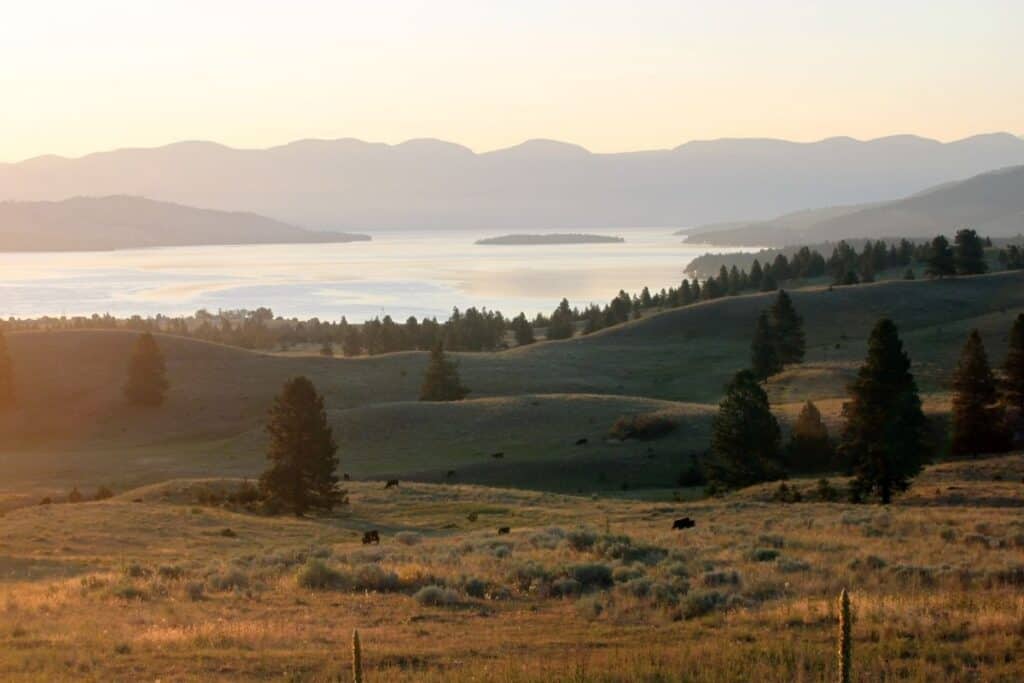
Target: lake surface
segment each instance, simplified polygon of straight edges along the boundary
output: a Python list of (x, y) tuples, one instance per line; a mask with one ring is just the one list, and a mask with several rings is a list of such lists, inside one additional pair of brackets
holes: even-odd
[(447, 317), (453, 307), (487, 307), (507, 314), (550, 312), (562, 297), (581, 307), (591, 302), (604, 304), (621, 289), (635, 293), (646, 285), (653, 291), (680, 283), (689, 259), (706, 252), (728, 250), (684, 244), (673, 228), (587, 230), (588, 234), (622, 235), (627, 242), (616, 244), (517, 246), (474, 245), (476, 239), (494, 235), (483, 232), (377, 233), (369, 243), (179, 247), (100, 252), (0, 253), (0, 317), (16, 316), (113, 314), (117, 316), (190, 314), (203, 307), (209, 310), (270, 307), (277, 315), (358, 321), (386, 314), (403, 321), (408, 315)]

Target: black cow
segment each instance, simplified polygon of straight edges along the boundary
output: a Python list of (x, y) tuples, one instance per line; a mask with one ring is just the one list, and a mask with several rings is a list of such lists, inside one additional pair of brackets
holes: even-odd
[(344, 473), (343, 476), (343, 480), (346, 481), (350, 481), (350, 476), (348, 473)]
[(494, 452), (496, 453), (492, 453), (491, 457), (494, 458), (503, 458), (504, 456), (504, 452)]
[(362, 538), (362, 542), (364, 545), (373, 544), (380, 544), (380, 539), (379, 532), (376, 530), (365, 531)]
[(691, 528), (695, 527), (695, 521), (687, 516), (683, 518), (677, 519), (673, 522), (672, 529), (675, 530), (682, 530)]
[(498, 535), (505, 535), (510, 533), (510, 527), (504, 526), (506, 527), (499, 527), (497, 530)]
[(391, 479), (386, 481), (385, 489), (388, 489), (394, 487), (398, 487), (399, 485), (399, 480), (395, 479)]
[(579, 438), (575, 443), (575, 445), (580, 446), (587, 445), (588, 443), (588, 438)]
[(456, 471), (454, 470), (448, 470), (445, 476), (449, 479), (454, 478), (456, 475)]

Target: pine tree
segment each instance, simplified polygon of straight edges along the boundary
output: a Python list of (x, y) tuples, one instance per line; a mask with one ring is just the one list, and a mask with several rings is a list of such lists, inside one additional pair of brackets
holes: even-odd
[(347, 357), (352, 357), (360, 355), (363, 349), (363, 338), (359, 329), (354, 326), (350, 326), (342, 340), (342, 348), (343, 354)]
[(428, 366), (421, 389), (420, 396), (420, 401), (457, 401), (463, 399), (469, 392), (461, 383), (455, 364), (447, 359), (444, 353), (442, 344), (439, 342), (432, 348)]
[(296, 377), (286, 382), (280, 394), (275, 398), (268, 417), (267, 431), (270, 438), (267, 454), (270, 465), (260, 478), (259, 487), (264, 496), (299, 515), (311, 510), (330, 510), (344, 501), (344, 492), (338, 489), (336, 471), (338, 464), (337, 447), (325, 413), (323, 398), (317, 392), (313, 384), (305, 377)]
[(521, 346), (534, 343), (535, 339), (532, 325), (527, 319), (522, 311), (517, 317), (513, 319), (511, 324), (517, 345)]
[(828, 469), (834, 462), (835, 457), (834, 448), (820, 413), (814, 403), (808, 400), (803, 407), (792, 427), (791, 433), (786, 455), (787, 466), (791, 471), (802, 472), (812, 472)]
[(1007, 356), (1003, 368), (1003, 390), (1005, 399), (1009, 407), (1015, 408), (1019, 411), (1024, 411), (1024, 313), (1017, 316), (1011, 330)]
[(4, 410), (9, 409), (14, 406), (15, 401), (13, 369), (7, 346), (6, 338), (1, 328), (0, 330), (0, 410)]
[(1003, 427), (1002, 412), (998, 402), (996, 382), (989, 365), (986, 352), (979, 332), (975, 329), (970, 334), (961, 354), (953, 379), (952, 424), (952, 452), (956, 455), (977, 455), (981, 453), (1004, 450), (1006, 443)]
[(966, 228), (957, 231), (954, 238), (954, 256), (955, 270), (957, 274), (978, 274), (985, 273), (988, 269), (984, 252), (985, 246), (983, 241), (977, 234), (975, 230)]
[(782, 370), (782, 364), (779, 358), (775, 332), (768, 315), (767, 311), (763, 311), (758, 317), (751, 346), (751, 368), (754, 375), (758, 380), (763, 381)]
[(727, 488), (737, 488), (782, 477), (780, 453), (781, 434), (778, 424), (770, 409), (767, 395), (751, 371), (738, 372), (728, 386), (712, 425), (711, 450), (714, 458), (708, 465), (709, 480), (716, 486)]
[(926, 264), (925, 272), (928, 276), (941, 278), (948, 275), (952, 275), (956, 272), (954, 254), (945, 236), (939, 235), (934, 238), (930, 246)]
[(552, 315), (546, 333), (546, 339), (550, 340), (571, 338), (574, 332), (572, 311), (567, 300), (563, 298), (558, 307)]
[(852, 497), (857, 500), (876, 492), (884, 505), (890, 503), (893, 493), (907, 489), (910, 481), (921, 469), (928, 456), (925, 440), (926, 423), (914, 378), (910, 371), (910, 359), (904, 351), (895, 323), (884, 317), (876, 325), (870, 334), (868, 355), (855, 380), (850, 386), (851, 399), (843, 408), (846, 421), (842, 434), (840, 450), (843, 457), (853, 468), (855, 479), (851, 486)]
[(802, 362), (805, 354), (805, 339), (802, 319), (795, 310), (789, 296), (784, 290), (780, 290), (773, 305), (770, 310), (771, 323), (775, 331), (779, 362), (784, 365)]
[(128, 377), (122, 393), (131, 404), (146, 406), (160, 406), (164, 401), (169, 384), (166, 375), (166, 369), (163, 355), (154, 337), (148, 331), (139, 336), (129, 363)]
[(750, 287), (755, 290), (760, 290), (761, 288), (763, 276), (762, 268), (759, 260), (755, 259), (754, 260), (750, 270), (749, 281)]

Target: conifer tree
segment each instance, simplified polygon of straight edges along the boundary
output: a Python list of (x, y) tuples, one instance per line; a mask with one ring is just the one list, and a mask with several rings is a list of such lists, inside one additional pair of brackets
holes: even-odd
[(421, 389), (420, 396), (420, 401), (457, 401), (462, 399), (470, 392), (461, 383), (455, 364), (447, 359), (444, 353), (442, 344), (438, 342), (431, 350), (428, 366)]
[(13, 370), (5, 336), (2, 329), (0, 329), (0, 411), (13, 407), (15, 403), (14, 382)]
[(974, 230), (965, 228), (957, 231), (954, 238), (954, 256), (955, 270), (957, 274), (978, 274), (985, 273), (988, 269), (984, 252), (985, 246), (983, 241)]
[(884, 504), (889, 504), (895, 492), (905, 490), (927, 460), (926, 423), (914, 378), (910, 371), (910, 359), (904, 351), (895, 323), (883, 317), (871, 332), (867, 357), (850, 389), (851, 400), (845, 404), (843, 410), (846, 420), (841, 438), (840, 453), (853, 469), (855, 478), (851, 486), (851, 496), (858, 501), (875, 492)]
[(961, 354), (953, 379), (952, 422), (952, 452), (956, 455), (969, 455), (1004, 450), (1006, 442), (1001, 409), (998, 405), (998, 396), (995, 378), (990, 368), (980, 333), (975, 329), (970, 334)]
[(160, 406), (164, 401), (169, 384), (166, 375), (166, 369), (163, 355), (154, 337), (148, 331), (138, 337), (128, 368), (128, 376), (123, 392), (126, 399), (132, 404), (144, 406)]
[(787, 466), (791, 471), (802, 472), (810, 472), (828, 469), (834, 462), (835, 457), (834, 448), (820, 413), (814, 403), (808, 400), (803, 407), (792, 427), (791, 433), (786, 455)]
[(782, 370), (782, 364), (779, 358), (775, 332), (766, 311), (762, 311), (757, 320), (751, 347), (751, 368), (754, 375), (758, 380), (763, 381)]
[(737, 488), (782, 477), (780, 453), (781, 436), (778, 424), (770, 409), (767, 395), (751, 371), (745, 370), (736, 374), (728, 386), (712, 425), (711, 451), (714, 457), (708, 464), (708, 478), (716, 487)]
[(780, 290), (770, 311), (770, 319), (775, 332), (779, 362), (783, 365), (802, 362), (805, 354), (805, 339), (802, 319), (796, 311), (789, 296), (784, 290)]
[(534, 343), (535, 339), (532, 325), (527, 319), (522, 311), (518, 316), (513, 319), (511, 324), (517, 345), (523, 346)]
[(571, 338), (574, 332), (572, 311), (567, 300), (563, 298), (558, 307), (552, 315), (546, 333), (546, 339), (550, 340)]
[(945, 236), (939, 235), (934, 238), (930, 246), (927, 259), (925, 272), (928, 276), (941, 278), (948, 275), (952, 275), (956, 273), (954, 254)]
[(337, 447), (325, 413), (323, 399), (317, 392), (313, 384), (305, 377), (296, 377), (286, 382), (270, 409), (267, 428), (270, 439), (267, 454), (270, 465), (260, 478), (258, 487), (265, 497), (301, 516), (310, 510), (329, 510), (344, 501), (344, 493), (338, 489), (336, 471), (338, 464)]
[(749, 283), (751, 288), (755, 290), (760, 290), (762, 284), (763, 274), (761, 265), (758, 259), (754, 259), (749, 276)]
[(346, 332), (342, 340), (342, 348), (343, 354), (347, 357), (352, 357), (360, 355), (363, 349), (363, 337), (359, 329), (354, 326), (350, 326)]
[(1011, 330), (1009, 339), (1008, 352), (1003, 368), (1003, 389), (1005, 400), (1009, 407), (1024, 411), (1024, 313), (1017, 316)]

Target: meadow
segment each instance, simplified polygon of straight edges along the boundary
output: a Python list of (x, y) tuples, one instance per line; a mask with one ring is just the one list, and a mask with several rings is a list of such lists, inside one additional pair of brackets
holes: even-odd
[[(818, 681), (836, 676), (837, 594), (847, 587), (853, 606), (854, 681), (1017, 681), (1024, 670), (1024, 454), (958, 462), (941, 456), (889, 507), (842, 503), (843, 478), (791, 480), (803, 502), (780, 502), (773, 483), (710, 499), (678, 477), (705, 448), (723, 381), (748, 362), (751, 325), (771, 297), (753, 293), (666, 311), (590, 335), (493, 353), (454, 354), (471, 398), (456, 403), (426, 404), (415, 401), (427, 356), (414, 352), (350, 359), (260, 353), (160, 335), (171, 385), (166, 404), (156, 411), (127, 407), (119, 395), (133, 335), (122, 332), (26, 332), (8, 334), (20, 405), (0, 422), (0, 676), (5, 680), (351, 680), (350, 634), (359, 628), (367, 681)], [(766, 388), (784, 428), (807, 399), (814, 399), (835, 434), (846, 386), (865, 353), (865, 336), (877, 317), (888, 314), (899, 324), (929, 414), (942, 420), (949, 412), (949, 375), (969, 329), (980, 328), (993, 363), (1001, 362), (1011, 321), (1024, 307), (1024, 273), (1003, 273), (952, 280), (889, 282), (845, 288), (812, 287), (791, 292), (808, 334), (807, 362), (773, 377)], [(350, 503), (329, 516), (267, 516), (233, 495), (264, 468), (264, 411), (285, 379), (302, 374), (321, 390), (337, 440)], [(666, 417), (676, 428), (657, 438), (617, 438), (615, 421), (636, 415)], [(89, 497), (102, 484), (116, 494), (107, 500), (63, 503), (73, 486)], [(688, 515), (695, 528), (673, 532), (672, 520)], [(362, 533), (375, 529), (381, 545), (362, 545)], [(382, 479), (393, 477), (402, 484), (385, 490)]]

